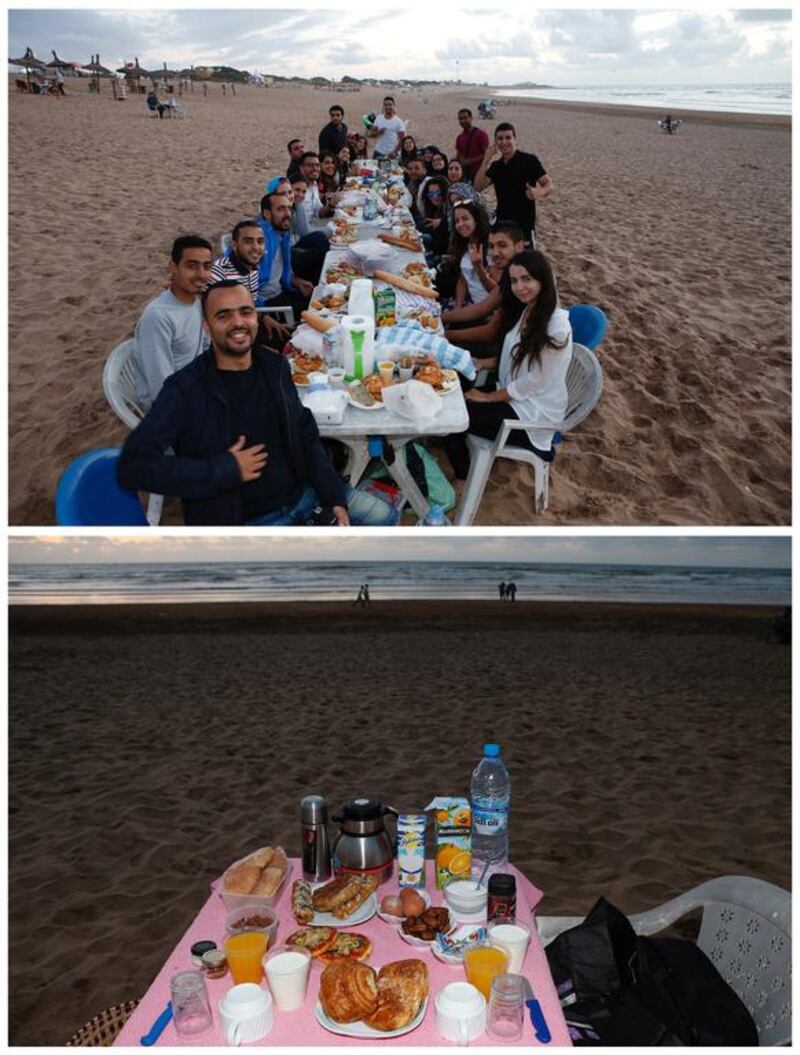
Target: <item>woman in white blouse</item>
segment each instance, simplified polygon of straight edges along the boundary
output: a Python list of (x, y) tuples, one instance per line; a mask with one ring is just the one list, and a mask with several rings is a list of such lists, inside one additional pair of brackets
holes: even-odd
[[(504, 420), (514, 417), (536, 425), (533, 430), (511, 432), (510, 441), (513, 445), (528, 446), (545, 461), (552, 461), (555, 453), (552, 444), (554, 432), (563, 419), (567, 406), (566, 376), (572, 354), (572, 332), (567, 311), (557, 307), (556, 287), (550, 264), (540, 251), (526, 250), (512, 258), (504, 279), (503, 304), (503, 326), (506, 331), (498, 361), (482, 361), (481, 366), (497, 365), (497, 383), (494, 389), (471, 389), (465, 393), (470, 419), (469, 432), (490, 439), (495, 438)], [(457, 479), (465, 479), (469, 469), (469, 454), (464, 433), (447, 437), (445, 443)]]

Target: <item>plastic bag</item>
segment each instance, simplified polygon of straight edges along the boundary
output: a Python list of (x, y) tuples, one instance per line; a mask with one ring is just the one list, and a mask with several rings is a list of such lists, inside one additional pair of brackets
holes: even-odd
[(362, 268), (365, 274), (370, 275), (375, 269), (385, 269), (394, 256), (394, 250), (390, 245), (376, 239), (366, 239), (346, 248), (343, 256), (351, 263)]
[(307, 354), (317, 356), (322, 356), (324, 348), (323, 339), (323, 334), (302, 323), (293, 333), (291, 337), (291, 343), (296, 350)]
[(419, 426), (423, 426), (439, 413), (442, 405), (441, 400), (430, 385), (412, 379), (406, 382), (383, 389), (383, 402), (389, 412), (393, 412)]
[(311, 410), (316, 422), (320, 424), (326, 424), (337, 425), (342, 423), (348, 403), (347, 395), (341, 389), (321, 388), (308, 393), (304, 401), (307, 408)]

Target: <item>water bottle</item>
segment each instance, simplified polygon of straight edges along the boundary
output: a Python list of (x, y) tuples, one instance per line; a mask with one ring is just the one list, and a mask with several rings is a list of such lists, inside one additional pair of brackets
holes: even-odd
[(368, 191), (363, 210), (363, 218), (365, 222), (371, 222), (377, 218), (377, 201), (378, 199), (376, 187), (373, 185)]
[(417, 526), (437, 527), (446, 526), (452, 526), (450, 521), (446, 515), (442, 506), (436, 505), (430, 505), (424, 517), (417, 520)]
[(510, 796), (510, 776), (501, 755), (500, 745), (489, 743), (484, 745), (482, 759), (473, 772), (470, 786), (472, 809), (472, 876), (477, 882), (485, 872), (487, 878), (494, 873), (506, 871), (508, 856), (508, 827)]

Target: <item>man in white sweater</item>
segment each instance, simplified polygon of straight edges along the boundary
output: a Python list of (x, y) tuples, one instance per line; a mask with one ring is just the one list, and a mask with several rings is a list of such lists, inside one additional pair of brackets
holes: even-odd
[(169, 267), (170, 286), (145, 307), (135, 329), (135, 347), (132, 358), (137, 399), (146, 411), (154, 402), (166, 378), (192, 361), (207, 347), (208, 339), (204, 331), (200, 297), (210, 280), (213, 254), (211, 244), (199, 235), (177, 237), (173, 245)]

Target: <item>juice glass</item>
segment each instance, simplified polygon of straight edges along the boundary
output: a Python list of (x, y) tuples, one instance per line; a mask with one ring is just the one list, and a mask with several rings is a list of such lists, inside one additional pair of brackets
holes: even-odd
[(225, 943), (225, 950), (231, 974), (235, 984), (250, 982), (259, 984), (263, 976), (262, 960), (267, 948), (267, 936), (264, 932), (254, 931), (246, 931), (228, 937)]
[(464, 951), (464, 962), (467, 980), (484, 994), (488, 1002), (491, 991), (492, 980), (497, 976), (508, 971), (509, 957), (507, 951), (499, 946), (484, 942), (468, 948)]

